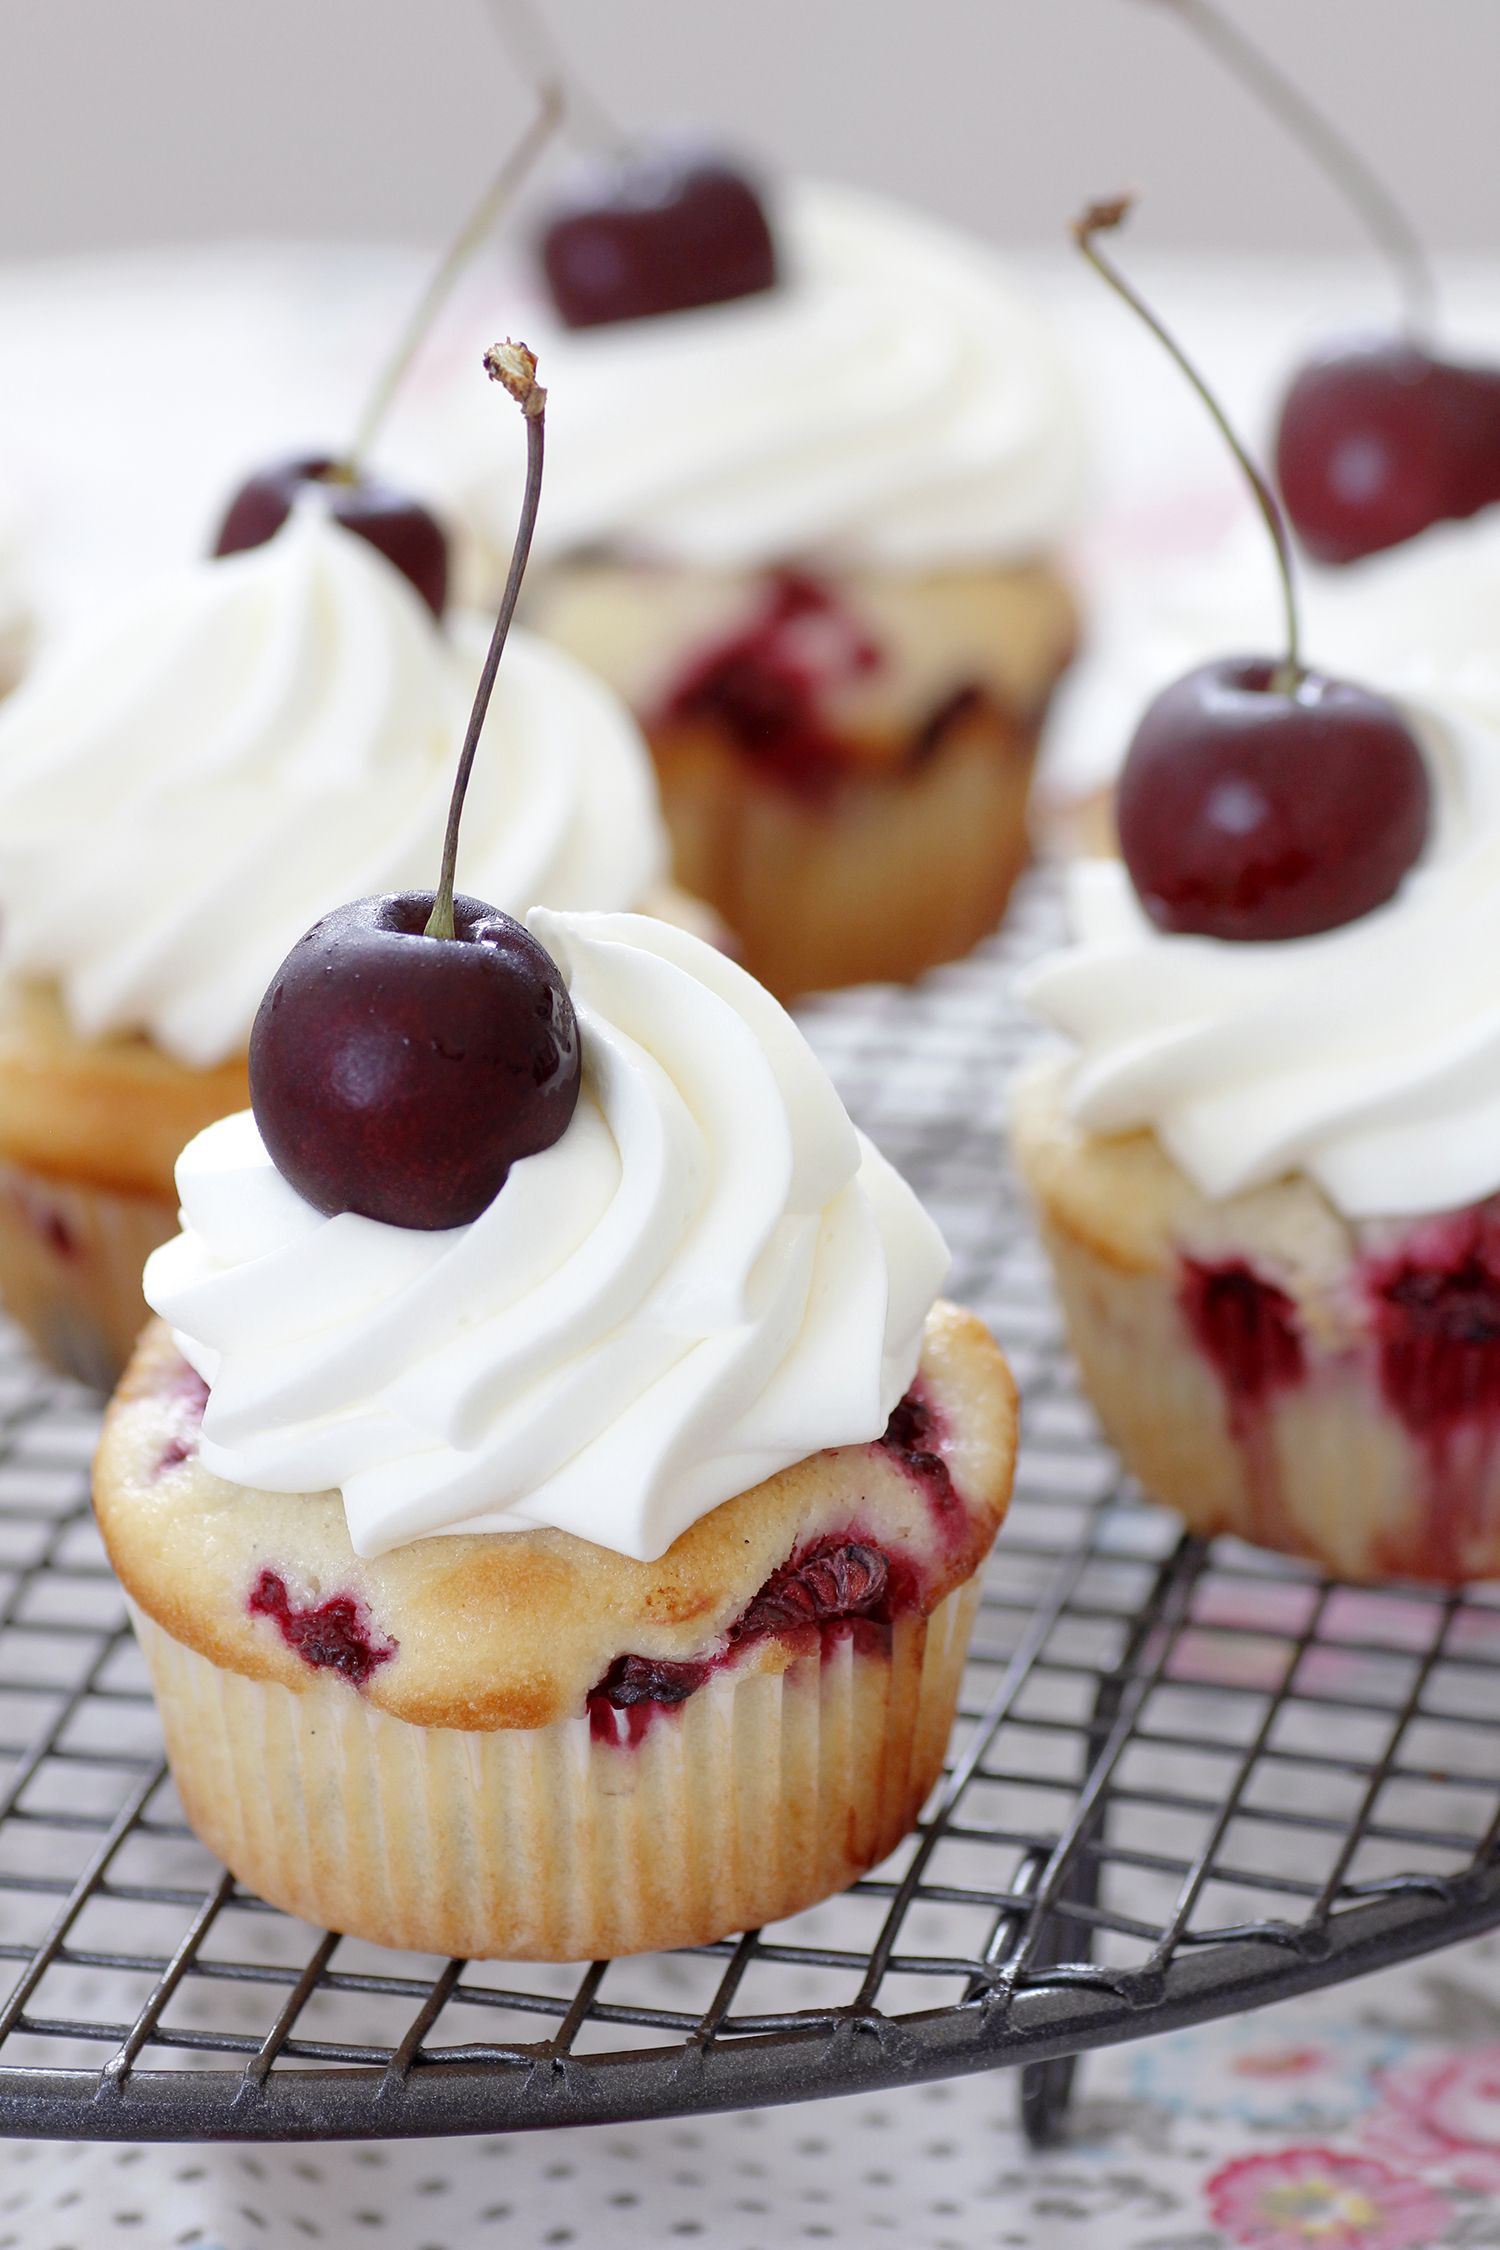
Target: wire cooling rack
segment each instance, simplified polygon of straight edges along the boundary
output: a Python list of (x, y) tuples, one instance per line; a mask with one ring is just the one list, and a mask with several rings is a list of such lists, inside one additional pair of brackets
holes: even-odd
[(1227, 1542), (1205, 1549), (1125, 1489), (1074, 1387), (1040, 1257), (998, 1153), (1004, 1088), (1029, 1036), (1007, 997), (1010, 971), (1052, 915), (1046, 885), (1032, 885), (1004, 937), (910, 993), (871, 992), (820, 1004), (807, 1024), (858, 1117), (913, 1179), (955, 1246), (954, 1294), (980, 1308), (1009, 1349), (1025, 1394), (1025, 1446), (1016, 1502), (991, 1566), (946, 1781), (916, 1835), (850, 1892), (784, 1925), (695, 1951), (575, 1968), (428, 1960), (313, 1931), (240, 1891), (186, 1829), (164, 1770), (150, 1695), (86, 1509), (94, 1403), (40, 1376), (17, 1339), (0, 1333), (0, 1956), (15, 1976), (0, 2010), (0, 2129), (21, 2134), (134, 2138), (399, 2136), (615, 2120), (814, 2097), (1004, 2064), (1022, 2064), (1022, 2109), (1036, 2139), (1058, 2130), (1077, 2051), (1254, 2005), (1450, 1942), (1500, 1920), (1500, 1591), (1356, 1590)]

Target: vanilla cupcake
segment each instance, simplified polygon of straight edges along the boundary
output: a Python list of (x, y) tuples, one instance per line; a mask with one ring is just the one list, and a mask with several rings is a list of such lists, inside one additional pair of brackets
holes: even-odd
[(577, 1106), (554, 1144), (522, 1159), (471, 1223), (429, 1231), (315, 1208), (276, 1170), (249, 1112), (210, 1126), (181, 1156), (182, 1233), (151, 1259), (146, 1292), (167, 1323), (149, 1328), (107, 1419), (96, 1466), (97, 1517), (151, 1668), (176, 1783), (191, 1823), (245, 1885), (307, 1919), (380, 1942), (451, 1954), (572, 1959), (703, 1942), (798, 1911), (873, 1865), (908, 1831), (941, 1769), (983, 1563), (1008, 1499), (1015, 1437), (1014, 1395), (1002, 1358), (976, 1320), (936, 1300), (947, 1252), (908, 1188), (856, 1131), (796, 1027), (744, 971), (692, 935), (644, 917), (533, 913), (527, 922), (567, 985), (583, 1065)]
[[(140, 1263), (175, 1227), (172, 1166), (185, 1138), (245, 1102), (245, 1044), (266, 979), (336, 886), (354, 892), (409, 883), (433, 864), (485, 634), (463, 619), (443, 631), (400, 572), (371, 546), (307, 503), (265, 547), (195, 566), (150, 587), (50, 655), (0, 714), (0, 1293), (52, 1361), (107, 1388), (141, 1325)], [(466, 872), (501, 907), (633, 908), (662, 899), (667, 851), (649, 759), (625, 710), (564, 654), (525, 636), (516, 640), (486, 730), (470, 803)]]
[[(872, 978), (903, 978), (966, 949), (996, 924), (1026, 851), (1025, 806), (1040, 722), (1075, 642), (1075, 609), (1056, 557), (1080, 491), (1079, 415), (1050, 336), (986, 247), (899, 207), (850, 190), (800, 183), (774, 202), (775, 280), (731, 301), (570, 330), (540, 305), (524, 309), (554, 392), (548, 501), (528, 596), (530, 622), (613, 685), (641, 721), (657, 761), (677, 878), (725, 916), (749, 966), (781, 995)], [(470, 535), (469, 569), (491, 587), (502, 569), (515, 509), (515, 467), (458, 392), (432, 416), (436, 481)]]
[(1068, 878), (1075, 943), (1029, 972), (1025, 995), (1070, 1043), (1019, 1086), (1012, 1116), (1015, 1156), (1036, 1202), (1086, 1389), (1129, 1468), (1200, 1535), (1231, 1531), (1361, 1580), (1396, 1574), (1449, 1583), (1495, 1575), (1500, 1564), (1500, 674), (1495, 665), (1401, 698), (1430, 766), (1435, 811), (1425, 852), (1383, 906), (1316, 935), (1253, 944), (1169, 933), (1152, 923), (1119, 861), (1079, 861)]

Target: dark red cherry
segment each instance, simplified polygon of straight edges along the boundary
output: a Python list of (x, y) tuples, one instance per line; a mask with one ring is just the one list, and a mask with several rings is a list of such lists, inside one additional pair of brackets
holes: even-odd
[(746, 175), (712, 155), (659, 149), (612, 159), (596, 159), (581, 168), (539, 237), (538, 250), (553, 302), (566, 326), (582, 328), (659, 315), (740, 298), (772, 288), (778, 275), (775, 247), (761, 197)]
[(1500, 499), (1500, 370), (1443, 361), (1398, 337), (1332, 345), (1296, 375), (1282, 409), (1276, 442), (1276, 473), (1287, 512), (1306, 550), (1320, 561), (1340, 565), (1398, 544), (1439, 522), (1466, 518)]
[(1249, 941), (1301, 937), (1351, 922), (1388, 900), (1421, 851), (1428, 829), (1430, 788), (1424, 754), (1394, 706), (1366, 688), (1305, 671), (1291, 690), (1276, 685), (1278, 667), (1268, 659), (1218, 659), (1175, 681), (1150, 704), (1129, 747), (1116, 800), (1120, 846), (1134, 886), (1150, 919), (1166, 931)]
[(545, 949), (516, 921), (476, 899), (455, 897), (453, 939), (424, 935), (434, 894), (415, 892), (357, 900), (325, 916), (293, 947), (262, 1000), (252, 1032), (249, 1061), (252, 1106), (274, 1164), (303, 1197), (325, 1213), (354, 1212), (395, 1225), (430, 1230), (465, 1225), (493, 1202), (514, 1163), (557, 1142), (573, 1116), (581, 1077), (575, 1014), (560, 973)]
[(441, 525), (427, 509), (397, 488), (361, 473), (353, 478), (336, 474), (337, 465), (331, 458), (310, 456), (284, 459), (254, 473), (235, 494), (221, 524), (213, 551), (221, 556), (265, 544), (281, 527), (299, 497), (312, 490), (337, 522), (366, 539), (407, 577), (439, 619), (446, 606), (448, 579), (448, 541)]

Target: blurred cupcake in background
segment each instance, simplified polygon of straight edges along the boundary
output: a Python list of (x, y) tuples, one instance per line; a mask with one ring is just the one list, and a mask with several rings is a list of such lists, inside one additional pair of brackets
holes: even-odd
[[(1040, 724), (1076, 640), (1075, 607), (1057, 555), (1081, 492), (1081, 419), (1051, 335), (986, 246), (895, 204), (852, 190), (798, 181), (763, 201), (744, 177), (715, 162), (665, 157), (613, 163), (584, 178), (538, 240), (552, 307), (524, 305), (553, 393), (548, 502), (529, 592), (529, 622), (604, 678), (636, 712), (655, 755), (678, 880), (725, 916), (752, 971), (781, 995), (868, 979), (903, 979), (965, 950), (996, 924), (1026, 852), (1026, 802)], [(426, 436), (435, 482), (467, 532), (469, 579), (491, 592), (507, 551), (517, 478), (492, 429), (456, 394), (431, 400)]]
[[(164, 577), (57, 646), (0, 713), (0, 1294), (50, 1360), (89, 1382), (112, 1382), (145, 1315), (138, 1282), (144, 1256), (176, 1227), (173, 1163), (186, 1138), (246, 1101), (245, 1047), (269, 973), (332, 895), (399, 888), (426, 877), (443, 831), (452, 772), (487, 637), (477, 621), (441, 626), (401, 570), (308, 498), (266, 544)], [(664, 882), (668, 851), (650, 761), (627, 711), (565, 654), (523, 634), (515, 639), (492, 707), (471, 794), (463, 875), (504, 909), (656, 909), (702, 921)]]

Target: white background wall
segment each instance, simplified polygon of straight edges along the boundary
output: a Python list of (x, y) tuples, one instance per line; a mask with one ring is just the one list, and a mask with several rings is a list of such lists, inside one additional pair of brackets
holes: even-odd
[[(1248, 101), (1150, 0), (536, 0), (601, 94), (633, 125), (700, 119), (772, 161), (884, 185), (1011, 241), (1051, 240), (1080, 201), (1128, 182), (1149, 193), (1153, 238), (1181, 246), (1338, 249), (1355, 239), (1344, 212)], [(439, 237), (488, 172), (524, 104), (486, 13), (505, 0), (0, 0), (0, 257), (232, 234)], [(1229, 0), (1384, 163), (1437, 246), (1490, 245), (1500, 232), (1500, 0)]]

